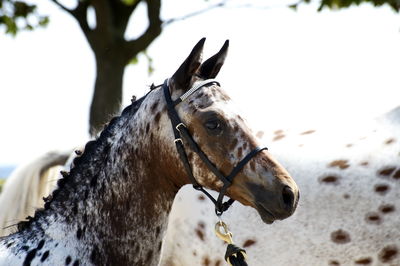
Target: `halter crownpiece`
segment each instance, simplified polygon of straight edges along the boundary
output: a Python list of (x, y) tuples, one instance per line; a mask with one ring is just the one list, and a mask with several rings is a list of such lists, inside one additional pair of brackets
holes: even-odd
[(219, 82), (214, 79), (206, 79), (208, 80), (201, 81), (199, 82), (185, 93), (181, 96), (179, 97), (181, 101), (183, 101), (189, 97), (192, 94), (202, 87), (212, 83), (216, 83), (216, 84), (220, 85)]
[[(194, 189), (201, 191), (214, 203), (216, 214), (219, 216), (230, 207), (234, 200), (230, 199), (223, 203), (223, 198), (228, 188), (232, 183), (234, 178), (249, 161), (262, 150), (267, 150), (267, 147), (257, 147), (249, 153), (234, 167), (229, 175), (225, 177), (208, 158), (204, 152), (199, 147), (190, 134), (185, 124), (181, 120), (175, 108), (176, 105), (185, 100), (197, 90), (212, 83), (220, 85), (219, 82), (213, 79), (209, 79), (195, 83), (196, 84), (176, 100), (172, 101), (169, 89), (169, 79), (166, 79), (163, 85), (163, 89), (167, 105), (168, 114), (171, 122), (175, 138), (174, 142), (187, 174), (193, 185)], [(194, 176), (188, 157), (183, 144), (183, 139), (187, 142), (192, 150), (197, 154), (206, 165), (224, 184), (220, 191), (218, 198), (216, 199), (199, 184)]]

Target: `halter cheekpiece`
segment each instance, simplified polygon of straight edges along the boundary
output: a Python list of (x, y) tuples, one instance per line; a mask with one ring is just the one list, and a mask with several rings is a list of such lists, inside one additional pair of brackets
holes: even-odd
[[(209, 79), (197, 82), (196, 84), (176, 100), (172, 100), (169, 88), (168, 79), (162, 85), (166, 101), (168, 113), (172, 126), (175, 138), (174, 142), (187, 174), (191, 181), (194, 189), (201, 191), (215, 204), (215, 213), (219, 216), (230, 207), (235, 200), (230, 199), (225, 202), (222, 201), (227, 189), (232, 183), (234, 178), (247, 163), (259, 152), (263, 150), (267, 150), (267, 147), (257, 147), (249, 153), (234, 167), (229, 175), (225, 177), (208, 158), (204, 152), (200, 148), (194, 140), (186, 126), (181, 120), (175, 108), (175, 106), (188, 98), (192, 94), (199, 89), (210, 84), (216, 84), (220, 85), (219, 82), (214, 79)], [(196, 153), (211, 171), (223, 182), (223, 186), (220, 191), (218, 198), (216, 199), (199, 184), (194, 176), (189, 160), (186, 153), (183, 140), (187, 142), (192, 150)]]

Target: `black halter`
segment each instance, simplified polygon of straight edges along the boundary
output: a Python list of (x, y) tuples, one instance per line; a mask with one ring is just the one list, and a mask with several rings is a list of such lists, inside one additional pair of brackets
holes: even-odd
[[(208, 158), (205, 153), (201, 150), (190, 134), (187, 128), (180, 118), (175, 108), (175, 106), (184, 100), (197, 90), (204, 86), (214, 83), (219, 85), (219, 83), (212, 79), (206, 80), (193, 87), (175, 101), (172, 101), (167, 80), (163, 83), (163, 89), (167, 105), (168, 114), (171, 121), (174, 134), (176, 147), (187, 173), (193, 185), (194, 189), (201, 191), (215, 204), (215, 210), (217, 215), (219, 216), (230, 207), (235, 200), (231, 199), (223, 203), (223, 198), (227, 189), (232, 183), (234, 178), (247, 163), (259, 152), (268, 149), (265, 147), (257, 147), (245, 156), (233, 169), (230, 174), (226, 177), (222, 174)], [(187, 142), (192, 150), (196, 153), (207, 166), (224, 184), (220, 191), (218, 198), (216, 199), (198, 183), (193, 174), (183, 143), (183, 139)]]

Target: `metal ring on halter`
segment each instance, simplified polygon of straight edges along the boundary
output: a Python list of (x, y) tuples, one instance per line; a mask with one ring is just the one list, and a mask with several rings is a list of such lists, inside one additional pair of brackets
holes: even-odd
[(175, 126), (176, 130), (180, 131), (179, 128), (181, 126), (185, 127), (186, 129), (186, 125), (185, 124), (181, 122), (181, 124), (180, 122), (177, 126), (176, 124), (176, 128)]
[(181, 138), (178, 138), (174, 140), (174, 143), (181, 142), (183, 145), (183, 142)]

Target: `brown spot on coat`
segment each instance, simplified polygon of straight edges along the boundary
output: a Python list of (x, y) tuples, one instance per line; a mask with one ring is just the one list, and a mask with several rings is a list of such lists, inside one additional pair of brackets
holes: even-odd
[(300, 134), (300, 135), (304, 135), (311, 134), (315, 132), (315, 130), (307, 130), (309, 131), (305, 131)]
[(200, 201), (204, 201), (206, 199), (204, 195), (199, 195), (198, 198)]
[(364, 161), (359, 164), (362, 166), (367, 166), (370, 164), (366, 161)]
[(154, 120), (156, 124), (158, 124), (161, 116), (161, 114), (159, 111), (155, 116)]
[(235, 138), (234, 138), (231, 143), (229, 148), (232, 150), (237, 146), (238, 140)]
[(331, 184), (335, 185), (339, 184), (339, 178), (335, 176), (331, 175), (332, 176), (326, 176), (321, 178), (320, 181), (322, 183)]
[(383, 143), (387, 145), (393, 144), (396, 140), (394, 138), (390, 138), (388, 139)]
[(343, 170), (343, 169), (347, 169), (350, 165), (349, 166), (348, 160), (336, 160), (334, 161), (333, 161), (327, 166), (332, 167), (337, 167)]
[(329, 266), (338, 266), (341, 264), (339, 262), (335, 260), (332, 260), (328, 262)]
[(209, 266), (211, 262), (209, 258), (208, 257), (204, 257), (202, 264), (204, 266)]
[(203, 231), (198, 228), (196, 228), (195, 231), (196, 235), (198, 236), (200, 240), (204, 241), (204, 235)]
[(198, 227), (204, 229), (205, 227), (205, 223), (203, 222), (199, 222), (198, 225)]
[(237, 155), (240, 160), (242, 157), (242, 147), (240, 147), (239, 146)]
[(353, 145), (354, 144), (347, 144), (346, 146), (347, 148), (351, 148)]
[(243, 150), (246, 150), (247, 148), (247, 142), (245, 142), (242, 147), (243, 147)]
[(400, 169), (398, 169), (393, 176), (394, 179), (400, 179)]
[(154, 113), (158, 105), (158, 102), (157, 102), (153, 103), (153, 104), (150, 109), (151, 113), (155, 114)]
[(274, 131), (274, 134), (279, 135), (283, 134), (283, 130), (278, 130)]
[(374, 188), (375, 192), (381, 195), (385, 195), (389, 190), (390, 189), (389, 185), (383, 184), (376, 184)]
[(395, 211), (395, 206), (390, 204), (384, 204), (386, 205), (381, 205), (379, 208), (380, 211), (385, 214), (390, 213)]
[(387, 167), (378, 171), (378, 175), (385, 176), (389, 176), (397, 169), (394, 167)]
[(345, 244), (350, 242), (351, 240), (349, 233), (341, 229), (338, 230), (331, 233), (331, 239), (334, 243), (339, 244)]
[(261, 139), (264, 135), (264, 132), (262, 131), (258, 131), (256, 134), (257, 137)]
[(244, 242), (243, 247), (244, 248), (246, 248), (251, 246), (255, 244), (256, 242), (256, 241), (252, 239), (248, 239)]
[(273, 141), (277, 141), (285, 137), (285, 135), (283, 134), (279, 135), (276, 135), (273, 139)]
[(250, 167), (253, 172), (257, 171), (256, 170), (256, 165), (254, 161), (251, 161), (250, 163)]
[(205, 230), (205, 224), (203, 222), (200, 222), (199, 221), (198, 226), (195, 230), (195, 232), (200, 239), (200, 240), (204, 241), (205, 239), (204, 228)]
[(153, 251), (151, 250), (150, 249), (147, 253), (145, 261), (148, 263), (151, 261), (153, 255)]
[(202, 93), (204, 92), (202, 92), (198, 93), (198, 95), (196, 97), (196, 99), (198, 99), (202, 98), (204, 94)]
[(391, 245), (384, 248), (379, 252), (378, 257), (381, 262), (387, 263), (393, 261), (398, 255), (398, 249), (396, 245)]
[(382, 223), (382, 220), (378, 213), (374, 212), (369, 212), (371, 213), (367, 213), (366, 218), (365, 218), (367, 223), (371, 224), (375, 224), (378, 225)]
[(366, 258), (362, 258), (355, 261), (356, 264), (363, 265), (367, 265), (372, 263), (372, 258), (368, 257)]

